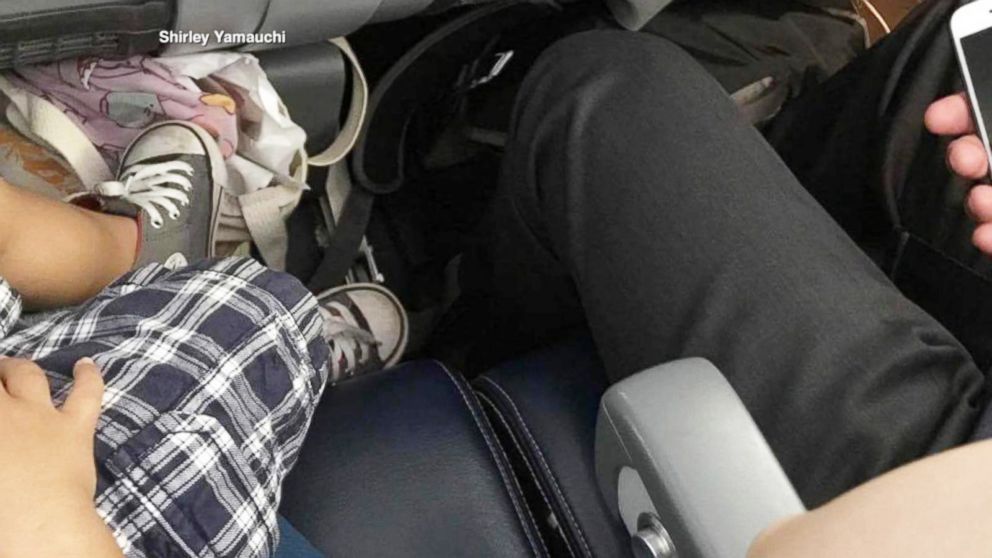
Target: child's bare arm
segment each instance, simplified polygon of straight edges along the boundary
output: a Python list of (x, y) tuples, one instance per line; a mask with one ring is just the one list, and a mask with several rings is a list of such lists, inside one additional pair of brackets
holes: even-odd
[(19, 359), (1, 359), (0, 364), (0, 490), (5, 505), (0, 506), (0, 555), (14, 557), (51, 558), (73, 556), (100, 558), (118, 558), (123, 555), (107, 526), (97, 513), (94, 503), (96, 475), (93, 453), (93, 441), (103, 390), (101, 374), (92, 361), (85, 359), (77, 364), (74, 370), (75, 383), (65, 404), (59, 410), (53, 405), (45, 373), (32, 362)]

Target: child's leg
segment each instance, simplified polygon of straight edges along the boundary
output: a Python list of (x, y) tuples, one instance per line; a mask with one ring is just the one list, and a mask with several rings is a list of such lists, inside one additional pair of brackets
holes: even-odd
[(126, 275), (75, 311), (65, 312), (0, 339), (0, 353), (33, 359), (47, 374), (54, 401), (61, 406), (71, 382), (73, 366), (81, 357), (92, 356), (103, 373), (106, 389), (94, 449), (100, 483), (95, 504), (127, 556), (196, 555), (209, 548), (217, 556), (269, 555), (274, 547), (280, 484), (295, 461), (327, 376), (331, 348), (322, 336), (324, 323), (316, 300), (294, 277), (269, 270), (253, 260), (201, 260), (173, 273), (159, 266), (146, 267)]
[(49, 199), (18, 188), (0, 180), (0, 275), (20, 292), (27, 307), (31, 309), (43, 309), (78, 304), (93, 296), (134, 265), (137, 242), (137, 225), (134, 219), (98, 213)]

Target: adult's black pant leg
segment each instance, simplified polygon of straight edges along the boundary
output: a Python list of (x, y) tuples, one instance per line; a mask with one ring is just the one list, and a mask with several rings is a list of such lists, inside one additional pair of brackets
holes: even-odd
[(668, 360), (701, 355), (718, 365), (748, 406), (807, 504), (815, 505), (900, 464), (966, 440), (975, 420), (983, 378), (966, 351), (942, 326), (903, 296), (807, 192), (756, 130), (742, 121), (720, 87), (682, 50), (657, 37), (614, 31), (596, 31), (570, 37), (548, 50), (533, 69), (518, 100), (492, 232), (494, 278), (503, 327), (534, 337), (578, 322), (584, 315), (611, 376), (616, 379)]

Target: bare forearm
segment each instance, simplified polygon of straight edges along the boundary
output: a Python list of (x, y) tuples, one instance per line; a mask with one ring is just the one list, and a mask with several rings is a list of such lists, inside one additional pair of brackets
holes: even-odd
[(853, 490), (815, 511), (783, 522), (769, 530), (757, 541), (749, 554), (749, 558), (784, 558), (788, 557), (821, 558), (841, 556), (852, 558), (920, 558), (936, 556), (953, 556), (957, 558), (985, 558), (992, 547), (992, 442), (984, 442), (943, 453), (898, 469)]
[(97, 485), (97, 477), (94, 459), (94, 434), (101, 410), (104, 388), (101, 372), (91, 359), (80, 359), (73, 368), (74, 382), (61, 406), (57, 409), (50, 397), (51, 389), (44, 371), (34, 362), (15, 358), (0, 359), (0, 424), (4, 425), (0, 432), (0, 488), (5, 505), (0, 507), (0, 556), (7, 558), (54, 558), (71, 557), (120, 558), (122, 554), (111, 532), (97, 512), (94, 502)]

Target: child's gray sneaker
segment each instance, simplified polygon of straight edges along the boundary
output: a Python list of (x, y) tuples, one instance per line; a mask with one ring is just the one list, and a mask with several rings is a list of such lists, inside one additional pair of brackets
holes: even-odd
[(331, 348), (330, 379), (331, 383), (393, 366), (400, 361), (407, 343), (409, 327), (406, 311), (394, 294), (384, 287), (370, 283), (358, 283), (341, 286), (327, 291), (317, 297), (324, 320), (324, 336)]
[(94, 193), (103, 201), (103, 210), (112, 213), (137, 216), (139, 224), (140, 245), (136, 266), (156, 262), (172, 269), (184, 267), (190, 263), (212, 256), (223, 185), (226, 181), (226, 166), (215, 140), (201, 127), (188, 122), (170, 121), (153, 125), (136, 138), (123, 154), (117, 180), (98, 184)]

